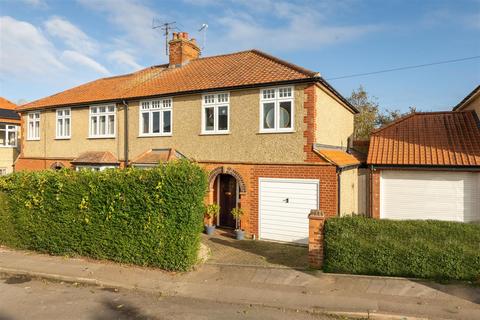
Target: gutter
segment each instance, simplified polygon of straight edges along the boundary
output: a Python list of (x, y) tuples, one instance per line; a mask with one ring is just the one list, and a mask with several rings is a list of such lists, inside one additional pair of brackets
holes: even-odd
[(129, 167), (129, 144), (128, 133), (129, 135), (128, 126), (128, 104), (125, 100), (121, 100), (124, 107), (124, 163), (125, 167)]
[(464, 166), (450, 166), (428, 165), (421, 166), (397, 165), (370, 165), (371, 169), (371, 170), (378, 169), (387, 169), (420, 170), (432, 169), (436, 170), (465, 171), (480, 171), (480, 165)]
[(342, 170), (341, 168), (337, 168), (337, 206), (337, 217), (340, 217), (341, 197), (341, 174)]

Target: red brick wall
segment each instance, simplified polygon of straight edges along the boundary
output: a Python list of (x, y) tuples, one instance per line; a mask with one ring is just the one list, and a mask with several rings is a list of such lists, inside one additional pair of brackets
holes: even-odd
[[(320, 208), (325, 214), (325, 218), (337, 216), (337, 180), (336, 167), (329, 165), (288, 165), (232, 164), (224, 163), (220, 164), (202, 163), (200, 165), (210, 172), (219, 167), (231, 168), (237, 171), (242, 177), (245, 183), (247, 192), (240, 195), (240, 205), (244, 210), (245, 214), (241, 222), (244, 229), (250, 234), (258, 237), (258, 227), (259, 219), (258, 214), (259, 178), (281, 178), (304, 179), (320, 179)], [(206, 198), (207, 203), (213, 201), (213, 190), (210, 195)]]
[[(48, 169), (51, 169), (53, 164), (57, 163), (61, 163), (66, 168), (72, 168), (74, 167), (71, 163), (72, 160), (64, 159), (52, 159), (30, 158), (23, 158), (19, 157), (14, 165), (14, 171), (21, 171), (25, 170), (30, 171), (36, 171)], [(124, 162), (120, 162), (119, 167), (123, 168), (125, 167)]]

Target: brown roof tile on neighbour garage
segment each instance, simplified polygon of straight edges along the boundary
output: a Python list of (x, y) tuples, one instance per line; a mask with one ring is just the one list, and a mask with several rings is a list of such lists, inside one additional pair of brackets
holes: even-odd
[(348, 166), (359, 165), (361, 161), (356, 154), (352, 154), (340, 149), (315, 149), (316, 152), (322, 157), (329, 162), (339, 167), (344, 167)]
[(464, 112), (443, 112), (415, 113), (400, 119), (373, 133), (371, 137), (367, 163), (375, 165), (397, 165), (420, 166), (480, 166), (480, 122), (474, 111), (466, 111)]
[(185, 158), (183, 155), (176, 150), (172, 148), (165, 148), (163, 149), (152, 149), (148, 150), (142, 154), (132, 161), (132, 163), (137, 164), (158, 164), (172, 160), (176, 160), (180, 159)]
[(193, 92), (199, 90), (208, 90), (266, 84), (278, 82), (299, 81), (313, 79), (320, 79), (319, 75), (315, 72), (307, 70), (279, 59), (257, 50), (249, 50), (235, 53), (195, 59), (184, 65), (179, 67), (170, 68), (166, 65), (154, 66), (126, 75), (99, 79), (33, 102), (20, 106), (19, 110), (54, 107), (64, 105), (78, 105), (97, 102), (165, 95)]

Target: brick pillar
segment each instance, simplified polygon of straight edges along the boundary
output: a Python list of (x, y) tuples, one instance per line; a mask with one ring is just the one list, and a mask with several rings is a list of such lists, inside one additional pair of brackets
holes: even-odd
[(324, 255), (324, 230), (325, 218), (323, 213), (319, 210), (312, 210), (308, 217), (309, 219), (309, 242), (308, 247), (309, 253), (309, 266), (313, 268), (321, 269), (323, 265)]

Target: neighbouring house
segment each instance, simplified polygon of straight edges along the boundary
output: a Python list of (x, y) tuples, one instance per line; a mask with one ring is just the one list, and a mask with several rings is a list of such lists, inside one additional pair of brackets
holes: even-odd
[(400, 219), (432, 219), (465, 222), (480, 221), (480, 123), (476, 112), (471, 111), (416, 113), (406, 116), (374, 132), (371, 137), (367, 162), (371, 169), (371, 192), (372, 212), (373, 218)]
[(16, 105), (0, 96), (0, 175), (5, 175), (12, 172), (14, 162), (18, 155), (18, 137), (20, 130), (20, 115), (15, 111)]
[(453, 111), (457, 111), (474, 110), (479, 117), (480, 117), (480, 85), (479, 85), (470, 93), (459, 103), (453, 108)]
[(235, 222), (230, 214), (231, 209), (240, 206), (245, 212), (240, 225), (251, 235), (263, 239), (306, 243), (308, 239), (308, 214), (311, 209), (321, 209), (327, 217), (356, 213), (358, 205), (357, 168), (361, 162), (348, 150), (353, 132), (353, 117), (358, 111), (317, 73), (292, 64), (257, 50), (253, 50), (208, 57), (200, 57), (200, 50), (194, 39), (189, 39), (187, 32), (175, 33), (169, 44), (169, 64), (150, 67), (131, 74), (99, 79), (19, 107), (26, 129), (22, 137), (22, 152), (15, 166), (16, 170), (34, 170), (66, 167), (99, 170), (110, 167), (132, 166), (145, 168), (171, 159), (186, 158), (196, 161), (209, 172), (209, 192), (207, 202), (219, 203), (221, 210), (217, 225), (234, 228)]

